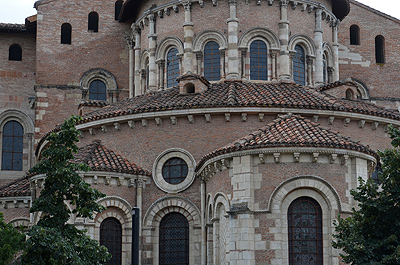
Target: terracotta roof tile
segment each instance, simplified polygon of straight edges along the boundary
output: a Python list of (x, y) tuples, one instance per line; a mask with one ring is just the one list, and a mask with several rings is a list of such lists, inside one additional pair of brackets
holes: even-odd
[(78, 153), (75, 155), (76, 159), (74, 162), (80, 163), (84, 163), (90, 166), (93, 171), (102, 171), (124, 173), (151, 176), (150, 172), (123, 158), (119, 155), (103, 146), (99, 140), (95, 140), (92, 144), (87, 145), (79, 149)]
[(94, 107), (102, 107), (107, 106), (110, 104), (106, 101), (102, 100), (82, 100), (78, 106), (79, 109), (81, 106)]
[(5, 186), (1, 187), (0, 188), (0, 197), (8, 197), (27, 196), (31, 196), (30, 185), (28, 178), (24, 177), (25, 178), (18, 179), (11, 183)]
[(353, 150), (366, 153), (371, 155), (377, 158), (377, 154), (368, 147), (360, 144), (327, 129), (321, 127), (316, 123), (297, 115), (289, 114), (281, 117), (268, 124), (264, 127), (252, 133), (210, 153), (204, 156), (198, 164), (197, 169), (198, 169), (204, 164), (206, 160), (219, 155), (232, 152), (251, 149), (274, 147), (320, 147)]
[(0, 32), (22, 32), (26, 30), (25, 25), (23, 24), (4, 23), (3, 23), (0, 23)]

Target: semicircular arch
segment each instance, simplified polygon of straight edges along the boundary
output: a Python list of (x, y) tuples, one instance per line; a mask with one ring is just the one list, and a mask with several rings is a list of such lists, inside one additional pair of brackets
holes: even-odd
[(183, 54), (184, 52), (183, 44), (181, 40), (179, 38), (175, 37), (167, 37), (163, 39), (158, 46), (156, 52), (156, 56), (157, 60), (165, 58), (168, 50), (173, 47), (174, 47), (178, 50), (178, 54)]
[(210, 41), (214, 41), (219, 44), (220, 49), (226, 49), (227, 47), (227, 39), (225, 35), (222, 32), (214, 30), (206, 30), (202, 32), (194, 39), (193, 45), (194, 49), (195, 52), (202, 51), (203, 51), (206, 44)]
[(259, 38), (263, 39), (268, 45), (270, 47), (268, 48), (277, 49), (280, 47), (279, 40), (278, 36), (273, 32), (267, 28), (261, 27), (257, 27), (246, 30), (242, 35), (241, 35), (238, 42), (240, 48), (247, 48), (254, 39)]
[(309, 37), (305, 35), (299, 34), (295, 34), (290, 38), (288, 48), (289, 46), (289, 51), (295, 52), (295, 46), (297, 45), (301, 45), (305, 50), (307, 55), (311, 56), (315, 56), (316, 54), (316, 47), (313, 40)]

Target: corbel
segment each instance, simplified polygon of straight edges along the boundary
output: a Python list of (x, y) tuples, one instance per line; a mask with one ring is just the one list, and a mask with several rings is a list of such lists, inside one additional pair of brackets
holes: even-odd
[(259, 113), (258, 116), (258, 120), (259, 122), (263, 122), (264, 120), (264, 113)]
[(30, 200), (24, 199), (23, 201), (25, 209), (26, 208), (30, 208), (29, 201)]
[(281, 153), (273, 153), (275, 163), (280, 163), (280, 159)]
[(306, 3), (302, 3), (301, 11), (303, 12), (307, 10), (307, 4)]
[(217, 6), (217, 0), (212, 0), (212, 2), (213, 6)]
[(225, 113), (225, 120), (226, 122), (230, 122), (231, 120), (230, 113)]
[(247, 113), (243, 113), (241, 114), (242, 118), (242, 122), (247, 122)]
[(333, 164), (334, 164), (337, 158), (337, 154), (331, 154), (330, 157), (330, 163)]
[(101, 125), (101, 129), (103, 133), (107, 133), (107, 127), (108, 126), (104, 125), (102, 127)]
[(294, 11), (297, 7), (298, 3), (297, 1), (293, 1), (291, 4), (292, 11), (293, 9)]
[(207, 123), (210, 123), (211, 121), (211, 114), (205, 114), (205, 119)]
[(257, 0), (256, 5), (261, 5), (261, 0)]
[(319, 116), (318, 115), (314, 115), (312, 119), (313, 122), (318, 123)]
[(347, 155), (343, 155), (341, 160), (341, 164), (343, 165), (347, 165), (348, 163), (349, 156)]
[(164, 12), (168, 17), (170, 15), (170, 11), (168, 7), (167, 7), (165, 9), (164, 7)]
[(15, 200), (13, 200), (14, 208), (18, 208), (18, 202), (15, 198)]
[(89, 128), (89, 134), (91, 135), (95, 135), (96, 133), (94, 128)]
[(93, 178), (93, 184), (96, 184), (94, 185), (98, 184), (98, 177), (96, 174)]
[(158, 117), (156, 118), (155, 119), (156, 125), (159, 126), (162, 124), (162, 119)]
[(117, 185), (120, 186), (122, 185), (124, 178), (123, 177), (119, 177), (118, 179), (117, 177)]
[(120, 130), (121, 128), (120, 124), (118, 123), (114, 123), (114, 126), (115, 130)]
[(319, 153), (312, 153), (313, 157), (313, 162), (316, 163), (318, 162)]
[(172, 125), (176, 125), (177, 124), (177, 120), (176, 116), (172, 116), (170, 117), (171, 123)]
[(110, 185), (111, 179), (110, 175), (109, 177), (108, 175), (105, 179), (105, 185)]
[(134, 120), (129, 120), (128, 123), (129, 128), (131, 128), (131, 129), (135, 128), (135, 124)]
[(269, 6), (273, 5), (273, 1), (275, 0), (268, 0), (268, 5), (271, 5)]
[(385, 126), (384, 131), (386, 134), (388, 132), (391, 125), (392, 124), (389, 124)]
[(145, 119), (141, 119), (142, 125), (143, 127), (147, 127), (148, 123), (149, 122)]
[(214, 166), (216, 170), (217, 171), (222, 171), (222, 166), (220, 161), (216, 161), (215, 163), (214, 161)]
[(350, 118), (345, 118), (344, 121), (344, 126), (346, 126), (346, 128), (349, 124), (351, 120)]
[(199, 4), (202, 9), (204, 6), (204, 1), (203, 0), (199, 0)]
[(224, 169), (228, 169), (229, 167), (229, 161), (226, 159), (221, 159), (222, 168)]
[(163, 10), (159, 10), (157, 13), (157, 16), (161, 18), (165, 17), (164, 16), (164, 14)]
[(359, 128), (363, 128), (366, 122), (365, 120), (360, 120), (358, 123)]
[(373, 122), (372, 125), (372, 130), (376, 130), (378, 128), (379, 124), (378, 122)]
[(261, 164), (265, 164), (265, 158), (264, 154), (259, 154), (259, 159)]
[(315, 7), (311, 5), (307, 7), (307, 12), (309, 13), (313, 12), (314, 8)]
[(293, 153), (294, 158), (294, 162), (298, 163), (299, 162), (300, 154), (301, 153)]
[(194, 124), (194, 116), (193, 115), (189, 115), (187, 116), (189, 124)]
[(329, 125), (333, 125), (333, 124), (335, 117), (334, 116), (330, 116), (329, 118), (328, 116), (328, 123)]
[(0, 204), (2, 208), (7, 209), (8, 207), (7, 206), (7, 202), (5, 201), (0, 201)]
[(179, 7), (176, 5), (174, 5), (173, 8), (174, 12), (177, 13), (179, 12)]

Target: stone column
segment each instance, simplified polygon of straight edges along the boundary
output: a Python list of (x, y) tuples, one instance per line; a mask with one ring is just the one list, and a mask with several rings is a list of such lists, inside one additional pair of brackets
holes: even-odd
[(332, 82), (339, 81), (340, 76), (339, 75), (339, 50), (338, 35), (338, 31), (339, 21), (338, 21), (333, 25), (332, 29), (333, 35), (333, 47), (334, 51), (333, 58), (333, 68), (334, 66), (333, 73), (333, 78)]
[(306, 85), (309, 86), (314, 86), (313, 73), (313, 71), (314, 57), (308, 55), (306, 59), (306, 63), (307, 69), (306, 68), (307, 74), (307, 81)]
[(322, 7), (321, 9), (320, 7), (316, 9), (315, 14), (315, 21), (314, 38), (314, 42), (316, 46), (316, 50), (315, 71), (315, 80), (316, 86), (324, 84), (323, 75), (324, 68), (323, 65), (323, 49), (322, 47), (323, 43), (323, 39), (322, 34), (323, 36), (322, 23)]
[(276, 81), (277, 79), (277, 57), (279, 50), (270, 49), (270, 53), (272, 61), (272, 74), (271, 72), (272, 81)]
[(247, 47), (242, 47), (240, 48), (241, 56), (241, 78), (245, 78), (246, 76), (246, 59)]
[(184, 46), (183, 65), (182, 74), (184, 74), (188, 72), (192, 72), (194, 71), (194, 67), (193, 63), (194, 59), (193, 48), (194, 32), (193, 27), (193, 23), (191, 19), (191, 0), (184, 0), (182, 3), (184, 7), (185, 13), (185, 21), (183, 25), (184, 33)]
[(220, 58), (221, 74), (220, 79), (224, 79), (226, 78), (225, 65), (225, 50), (224, 48), (220, 48)]
[(149, 14), (147, 17), (149, 21), (149, 37), (148, 35), (149, 41), (149, 82), (148, 80), (149, 85), (148, 89), (152, 91), (156, 90), (157, 88), (157, 75), (156, 54), (156, 44), (157, 36), (155, 33), (155, 14)]
[[(33, 138), (34, 134), (33, 133), (29, 133), (27, 134), (28, 146), (28, 154), (27, 165), (29, 170), (33, 165), (32, 159), (33, 157), (33, 151), (34, 153), (33, 146)], [(1, 133), (0, 136), (1, 138)]]
[(281, 45), (279, 60), (280, 64), (279, 75), (279, 79), (283, 81), (291, 81), (292, 79), (290, 74), (291, 70), (290, 65), (290, 60), (288, 48), (289, 36), (289, 23), (287, 13), (288, 6), (289, 0), (280, 0), (280, 10), (279, 33), (279, 38)]
[[(143, 211), (143, 202), (142, 197), (144, 182), (144, 180), (140, 179), (136, 179), (134, 183), (134, 184), (136, 188), (136, 208), (137, 206), (140, 210), (139, 229), (139, 238), (141, 238), (142, 234), (142, 223), (143, 217), (145, 213)], [(141, 264), (142, 249), (139, 246), (139, 264)]]
[(196, 54), (196, 63), (197, 61), (196, 68), (196, 74), (201, 75), (202, 75), (202, 63), (203, 55), (202, 51), (197, 51)]
[(158, 86), (160, 90), (164, 89), (164, 83), (165, 67), (165, 60), (163, 59), (159, 59), (161, 60), (157, 60), (158, 68), (159, 78), (159, 82)]
[(212, 218), (213, 224), (213, 249), (214, 255), (213, 264), (215, 265), (220, 264), (219, 251), (219, 243), (220, 245), (219, 238), (219, 219), (215, 218), (213, 220)]
[(207, 263), (207, 234), (205, 218), (206, 208), (206, 185), (204, 180), (202, 180), (201, 183), (201, 236), (202, 240), (201, 249), (201, 263), (202, 265), (206, 265)]
[(147, 93), (146, 92), (146, 88), (147, 84), (146, 83), (147, 79), (146, 81), (147, 73), (147, 69), (142, 69), (138, 72), (140, 73), (141, 86), (142, 90), (141, 94)]
[(141, 67), (141, 36), (141, 32), (139, 28), (134, 28), (133, 33), (135, 38), (134, 57), (135, 55), (134, 62), (134, 78), (135, 96), (141, 95), (143, 93), (142, 91), (143, 87), (141, 87), (141, 73), (140, 75)]
[(239, 71), (239, 61), (238, 38), (238, 27), (239, 21), (236, 15), (236, 0), (229, 0), (230, 12), (230, 17), (227, 21), (228, 27), (228, 52), (227, 50), (228, 56), (228, 70), (226, 78), (229, 79), (236, 79), (240, 78)]
[(134, 43), (131, 38), (132, 37), (128, 36), (124, 38), (126, 39), (129, 52), (129, 98), (135, 97), (134, 96), (135, 93), (134, 88), (134, 79), (135, 81), (134, 74), (134, 67), (135, 67), (134, 63), (135, 59), (134, 48)]

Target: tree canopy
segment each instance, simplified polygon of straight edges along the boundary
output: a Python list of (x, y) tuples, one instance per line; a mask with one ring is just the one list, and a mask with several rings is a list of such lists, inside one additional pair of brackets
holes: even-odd
[(400, 131), (391, 127), (389, 133), (392, 140), (392, 148), (379, 153), (382, 165), (378, 183), (371, 179), (364, 181), (360, 179), (360, 185), (356, 190), (352, 190), (351, 194), (358, 203), (358, 208), (352, 210), (352, 215), (345, 219), (339, 216), (338, 220), (335, 224), (336, 232), (334, 236), (333, 246), (344, 251), (341, 255), (344, 261), (355, 265), (389, 264), (400, 264), (400, 148)]
[(20, 232), (10, 224), (5, 223), (3, 213), (0, 212), (0, 265), (9, 265), (12, 260), (15, 254), (20, 251), (23, 247), (23, 243), (25, 239), (25, 234)]

